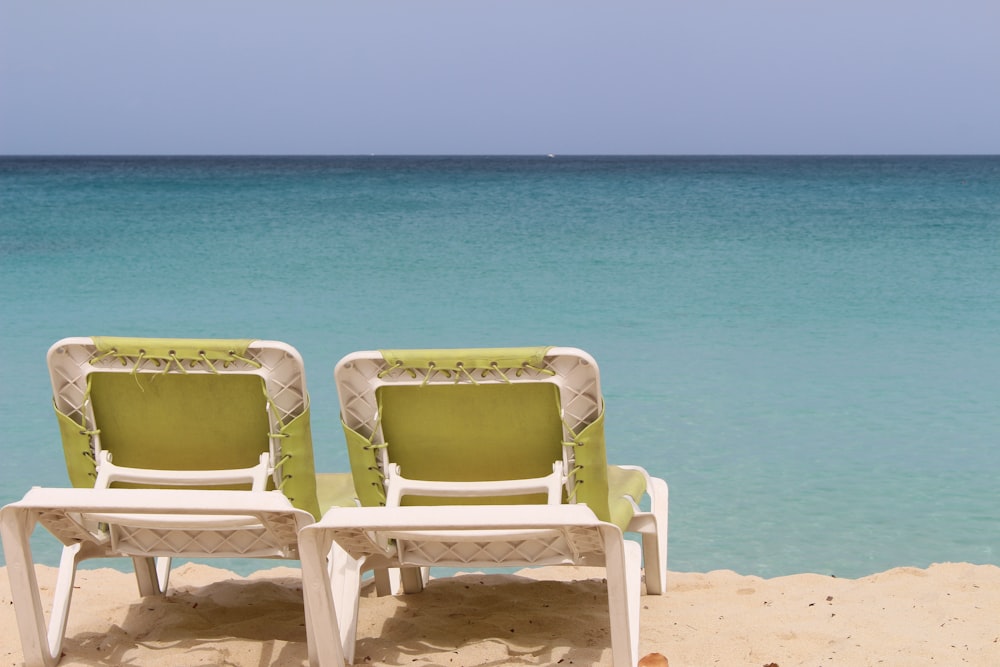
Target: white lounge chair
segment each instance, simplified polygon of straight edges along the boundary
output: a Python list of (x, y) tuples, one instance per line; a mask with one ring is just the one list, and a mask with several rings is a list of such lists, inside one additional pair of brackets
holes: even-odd
[[(171, 557), (229, 557), (298, 558), (298, 531), (320, 514), (309, 421), (309, 402), (301, 357), (290, 345), (272, 341), (93, 338), (68, 338), (58, 342), (49, 350), (48, 361), (69, 476), (74, 488), (36, 488), (0, 511), (0, 529), (26, 666), (53, 665), (60, 659), (77, 565), (88, 558), (132, 557), (141, 595), (155, 595), (166, 590)], [(36, 579), (30, 537), (39, 522), (64, 544), (48, 629)], [(327, 506), (339, 496), (354, 496), (348, 475), (322, 475), (319, 482)]]
[[(604, 414), (597, 363), (585, 352), (571, 348), (519, 348), (486, 350), (421, 350), (353, 353), (340, 361), (334, 371), (357, 494), (364, 507), (331, 509), (322, 520), (301, 530), (300, 539), (311, 663), (329, 667), (353, 661), (361, 571), (403, 567), (402, 587), (405, 592), (420, 590), (425, 580), (423, 568), (438, 566), (465, 568), (565, 564), (605, 566), (607, 573), (613, 660), (617, 667), (635, 666), (638, 647), (638, 614), (641, 572), (639, 543), (623, 539), (624, 530), (642, 534), (647, 593), (662, 594), (665, 586), (667, 527), (667, 483), (635, 467), (607, 466), (603, 430)], [(642, 511), (637, 504), (648, 493), (651, 510)], [(340, 642), (331, 630), (339, 625)]]

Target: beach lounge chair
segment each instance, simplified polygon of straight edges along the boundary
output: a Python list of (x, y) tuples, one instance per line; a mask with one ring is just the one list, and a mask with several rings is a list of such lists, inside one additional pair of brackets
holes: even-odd
[[(0, 509), (0, 527), (19, 631), (26, 665), (54, 665), (60, 657), (77, 565), (87, 558), (132, 557), (141, 596), (154, 595), (166, 591), (171, 557), (298, 558), (297, 532), (320, 515), (321, 505), (329, 505), (336, 496), (354, 496), (349, 475), (323, 475), (319, 483), (326, 500), (319, 502), (313, 462), (308, 399), (302, 361), (295, 349), (281, 342), (263, 341), (98, 338), (65, 338), (51, 347), (47, 357), (71, 488), (33, 488), (19, 501)], [(64, 544), (48, 629), (35, 574), (30, 537), (39, 522)]]
[[(300, 540), (311, 662), (326, 666), (353, 661), (361, 572), (401, 567), (404, 592), (418, 591), (426, 580), (421, 567), (471, 568), (565, 564), (606, 567), (614, 665), (621, 667), (636, 665), (641, 562), (639, 543), (623, 538), (625, 530), (642, 534), (647, 593), (662, 594), (665, 587), (667, 531), (667, 485), (638, 467), (608, 466), (605, 455), (604, 410), (596, 361), (580, 349), (534, 348), (357, 352), (342, 359), (334, 371), (355, 486), (362, 507), (330, 509), (320, 521), (302, 529)], [(642, 512), (636, 503), (648, 494), (651, 509)], [(331, 631), (339, 622), (340, 646)]]

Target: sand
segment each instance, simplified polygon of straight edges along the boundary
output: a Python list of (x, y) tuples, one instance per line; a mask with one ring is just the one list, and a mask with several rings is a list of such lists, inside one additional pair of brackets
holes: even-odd
[[(949, 562), (922, 569), (900, 568), (856, 580), (809, 574), (767, 579), (728, 572), (671, 573), (667, 596), (642, 598), (640, 655), (657, 652), (669, 658), (669, 667), (797, 665), (1000, 666), (1000, 567)], [(370, 590), (361, 601), (357, 665), (610, 665), (606, 598), (598, 569), (544, 568), (511, 575), (465, 575), (433, 581), (421, 595), (377, 599)], [(304, 665), (307, 661), (299, 570), (285, 567), (259, 572), (246, 579), (205, 565), (186, 564), (172, 572), (170, 593), (164, 598), (138, 599), (132, 575), (106, 569), (80, 571), (61, 665), (241, 665)], [(1, 665), (20, 665), (21, 655), (5, 568), (0, 568)], [(43, 587), (54, 583), (54, 569), (39, 568)]]

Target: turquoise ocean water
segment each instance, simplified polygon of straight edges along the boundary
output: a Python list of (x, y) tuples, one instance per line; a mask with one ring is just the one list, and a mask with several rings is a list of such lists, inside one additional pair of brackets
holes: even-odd
[[(1000, 157), (667, 158), (559, 157), (154, 158), (0, 158), (0, 409), (3, 431), (0, 502), (14, 501), (32, 485), (66, 485), (44, 360), (48, 345), (68, 334), (272, 338), (289, 341), (305, 355), (319, 470), (348, 469), (332, 380), (332, 366), (346, 352), (368, 348), (556, 344), (582, 347), (595, 355), (602, 367), (612, 461), (642, 464), (671, 484), (670, 568), (685, 571), (727, 568), (764, 577), (810, 571), (855, 577), (896, 566), (948, 561), (1000, 562)], [(57, 563), (55, 546), (42, 540), (37, 545), (45, 562)]]

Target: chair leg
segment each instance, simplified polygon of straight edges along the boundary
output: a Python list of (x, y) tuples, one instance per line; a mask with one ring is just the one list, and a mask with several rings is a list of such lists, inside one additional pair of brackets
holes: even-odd
[(640, 548), (637, 543), (630, 541), (625, 541), (625, 563), (629, 628), (630, 665), (636, 663), (639, 658), (639, 643), (641, 584), (642, 574)]
[(80, 544), (64, 547), (60, 563), (49, 626), (46, 630), (43, 609), (36, 576), (30, 542), (35, 520), (31, 513), (14, 507), (5, 507), (0, 514), (0, 528), (12, 599), (26, 667), (53, 667), (58, 661), (61, 655), (77, 564), (83, 559)]
[(613, 527), (606, 527), (601, 530), (604, 537), (607, 575), (609, 613), (611, 626), (612, 658), (614, 667), (634, 667), (638, 658), (639, 619), (639, 609), (641, 574), (641, 557), (639, 544), (630, 540), (624, 540), (620, 531)]
[(328, 560), (331, 586), (337, 623), (339, 623), (339, 635), (345, 660), (349, 663), (353, 662), (355, 650), (360, 594), (361, 572), (361, 562), (354, 559), (337, 544), (333, 543), (329, 553)]
[(380, 568), (373, 571), (376, 593), (377, 597), (383, 597), (395, 594), (399, 588), (399, 583), (398, 570), (395, 568)]
[[(335, 597), (340, 598), (339, 603), (347, 612), (351, 583), (349, 573), (351, 558), (321, 532), (306, 530), (300, 533), (299, 550), (303, 575), (303, 593), (306, 616), (308, 656), (311, 667), (342, 667), (353, 658), (354, 632), (356, 628), (356, 600), (354, 619), (345, 619), (345, 624), (350, 632), (345, 633), (344, 627), (338, 625), (337, 604)], [(356, 565), (358, 574), (353, 595), (355, 600), (359, 597), (360, 579), (360, 565)], [(350, 656), (345, 655), (344, 646), (350, 640)]]
[(171, 559), (167, 557), (133, 557), (132, 559), (140, 595), (144, 597), (164, 594), (167, 590), (171, 563)]
[(427, 576), (430, 568), (418, 567), (407, 567), (399, 569), (400, 575), (400, 589), (402, 593), (407, 594), (418, 593), (422, 591), (427, 581)]
[(429, 578), (429, 567), (406, 567), (404, 568), (381, 568), (374, 571), (375, 586), (377, 596), (382, 597), (390, 595), (421, 593)]
[(650, 478), (649, 488), (651, 500), (652, 528), (642, 534), (643, 554), (646, 582), (646, 593), (650, 595), (662, 595), (666, 593), (668, 531), (668, 488), (666, 482), (659, 478)]

